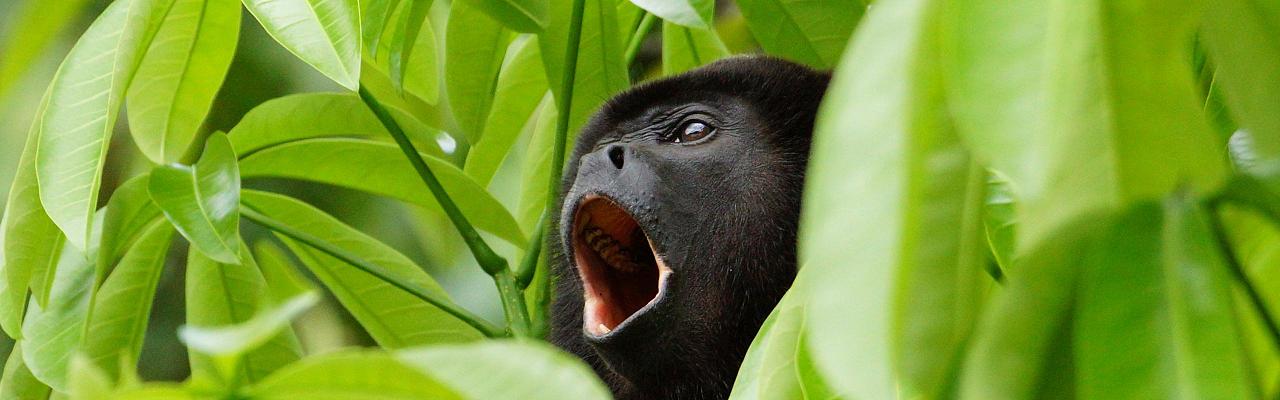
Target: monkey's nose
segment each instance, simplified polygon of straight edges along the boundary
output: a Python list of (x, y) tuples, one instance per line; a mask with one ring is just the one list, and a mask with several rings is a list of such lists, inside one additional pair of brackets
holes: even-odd
[(625, 150), (623, 146), (616, 144), (612, 144), (606, 149), (606, 153), (612, 164), (618, 169), (623, 169), (625, 158)]

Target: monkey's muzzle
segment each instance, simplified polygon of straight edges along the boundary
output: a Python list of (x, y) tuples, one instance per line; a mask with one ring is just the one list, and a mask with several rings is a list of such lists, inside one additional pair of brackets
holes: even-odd
[(584, 286), (584, 329), (592, 336), (601, 337), (609, 334), (634, 317), (642, 314), (661, 298), (668, 277), (672, 272), (658, 254), (655, 246), (639, 224), (627, 211), (608, 198), (596, 195), (589, 195), (581, 201), (575, 213), (572, 234), (573, 256)]

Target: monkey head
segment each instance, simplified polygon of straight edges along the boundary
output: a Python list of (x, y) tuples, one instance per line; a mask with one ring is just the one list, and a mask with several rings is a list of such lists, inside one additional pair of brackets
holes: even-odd
[(755, 56), (729, 58), (677, 76), (642, 84), (608, 101), (583, 128), (566, 168), (561, 211), (549, 246), (558, 283), (553, 313), (552, 341), (590, 363), (620, 398), (725, 398), (744, 355), (759, 326), (790, 285), (796, 273), (796, 232), (804, 175), (815, 114), (830, 76), (781, 59)]

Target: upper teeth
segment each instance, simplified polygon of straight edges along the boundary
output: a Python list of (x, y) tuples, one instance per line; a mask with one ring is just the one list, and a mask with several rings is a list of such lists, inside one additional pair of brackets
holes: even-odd
[(631, 254), (619, 242), (599, 228), (592, 226), (586, 228), (583, 232), (583, 237), (586, 242), (602, 260), (612, 267), (627, 272), (634, 272), (639, 268), (632, 259)]

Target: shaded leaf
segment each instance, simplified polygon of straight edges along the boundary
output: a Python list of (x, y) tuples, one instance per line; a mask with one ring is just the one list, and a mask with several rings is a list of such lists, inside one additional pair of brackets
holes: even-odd
[(40, 186), (40, 199), (51, 220), (65, 233), (69, 242), (81, 249), (88, 248), (106, 154), (116, 118), (128, 85), (163, 16), (173, 0), (128, 0), (113, 2), (88, 29), (66, 57), (50, 85), (48, 96), (48, 107), (36, 117), (39, 142), (35, 163)]
[(408, 0), (400, 14), (400, 29), (394, 33), (391, 39), (391, 52), (388, 57), (389, 71), (392, 82), (397, 88), (403, 90), (405, 82), (405, 76), (410, 67), (410, 63), (421, 33), (425, 26), (429, 37), (434, 36), (427, 18), (433, 0)]
[(468, 153), (464, 172), (482, 186), (487, 186), (526, 125), (532, 121), (531, 117), (541, 102), (549, 104), (544, 95), (548, 90), (537, 37), (527, 37), (527, 39), (519, 39), (511, 45), (512, 49), (498, 77), (492, 108), (484, 125), (484, 132)]
[[(48, 277), (54, 271), (64, 238), (63, 234), (47, 215), (40, 201), (35, 162), (37, 154), (39, 127), (37, 120), (29, 133), (8, 197), (0, 227), (4, 232), (3, 271), (4, 289), (0, 294), (3, 305), (0, 309), (0, 325), (10, 337), (19, 338), (27, 294), (27, 287), (31, 288), (34, 301), (42, 305), (46, 305), (49, 296)], [(42, 114), (47, 105), (47, 95), (38, 108), (37, 115)]]
[(728, 56), (729, 52), (714, 30), (682, 27), (671, 23), (663, 23), (662, 58), (663, 74), (668, 76), (678, 74)]
[[(614, 4), (603, 1), (586, 1), (583, 16), (575, 79), (572, 89), (572, 101), (568, 130), (568, 145), (572, 146), (581, 127), (605, 100), (627, 88), (630, 83), (629, 73), (623, 57), (624, 47)], [(565, 65), (566, 48), (570, 45), (569, 28), (573, 0), (550, 0), (550, 18), (546, 29), (538, 38), (548, 83), (557, 98), (563, 95), (561, 86)]]
[(139, 235), (150, 223), (162, 217), (162, 213), (151, 199), (148, 191), (149, 173), (129, 179), (116, 188), (104, 210), (103, 232), (98, 251), (96, 280), (101, 283)]
[(173, 165), (156, 167), (150, 174), (149, 191), (152, 199), (172, 224), (192, 243), (193, 247), (216, 260), (228, 263), (238, 263), (239, 246), (239, 219), (238, 208), (240, 180), (235, 154), (226, 136), (220, 133), (216, 133), (209, 138), (199, 161), (194, 166)]
[(1280, 36), (1280, 7), (1274, 1), (1258, 0), (1226, 0), (1204, 8), (1203, 38), (1216, 67), (1214, 83), (1220, 82), (1229, 110), (1236, 120), (1256, 137), (1256, 150), (1259, 156), (1257, 171), (1274, 186), (1280, 187), (1280, 43), (1273, 39)]
[[(439, 206), (399, 148), (394, 144), (348, 139), (308, 139), (266, 149), (243, 159), (240, 166), (243, 177), (279, 177), (305, 180), (342, 186), (394, 198), (433, 210), (440, 210)], [(428, 166), (467, 218), (477, 228), (494, 234), (518, 247), (526, 246), (523, 233), (503, 206), (486, 191), (449, 162), (423, 154)]]
[(23, 358), (22, 343), (17, 343), (13, 348), (4, 366), (3, 374), (0, 378), (0, 399), (11, 400), (46, 399), (50, 393), (50, 388), (36, 378), (26, 366)]
[(380, 47), (380, 42), (385, 35), (386, 28), (401, 0), (366, 0), (361, 2), (362, 10), (362, 46), (365, 52), (376, 57)]
[(305, 62), (340, 85), (355, 91), (359, 86), (361, 59), (360, 11), (357, 0), (243, 0), (246, 7), (258, 20), (269, 34), (284, 47)]
[(264, 240), (254, 244), (253, 253), (259, 265), (270, 299), (274, 302), (281, 302), (305, 292), (316, 290), (311, 282), (299, 274), (295, 266), (283, 249), (271, 242)]
[(867, 2), (860, 0), (739, 0), (737, 4), (752, 34), (766, 53), (776, 55), (822, 69), (833, 68), (841, 59), (841, 55), (851, 34), (865, 11)]
[(540, 33), (548, 22), (548, 10), (547, 0), (462, 0), (467, 4), (482, 11), (508, 28), (522, 33)]
[[(291, 240), (281, 238), (288, 246), (356, 319), (379, 345), (392, 349), (424, 344), (478, 340), (482, 335), (462, 321), (394, 286), (328, 255)], [(286, 197), (262, 192), (246, 191), (244, 195), (245, 206), (284, 222), (301, 231), (309, 233), (381, 267), (403, 280), (445, 296), (446, 292), (418, 266), (397, 251), (302, 202)]]
[(140, 355), (158, 282), (162, 273), (173, 232), (172, 227), (163, 220), (155, 220), (145, 228), (136, 242), (98, 289), (87, 319), (86, 335), (79, 351), (98, 368), (102, 369), (113, 382), (121, 376), (120, 367), (134, 367), (123, 362), (137, 360)]
[(474, 144), (480, 139), (493, 102), (494, 92), (508, 47), (513, 38), (512, 34), (496, 21), (465, 2), (456, 2), (450, 9), (445, 45), (445, 74), (448, 99), (456, 122), (469, 142)]

